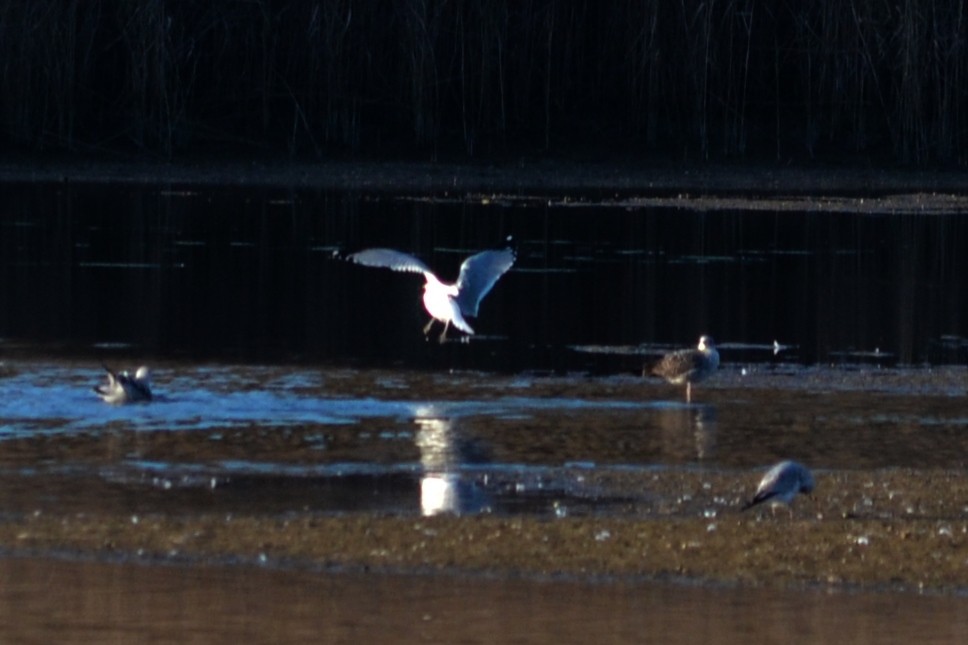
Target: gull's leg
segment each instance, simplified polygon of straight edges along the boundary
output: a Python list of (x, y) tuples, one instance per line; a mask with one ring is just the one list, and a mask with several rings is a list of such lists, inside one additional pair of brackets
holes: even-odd
[(687, 403), (691, 403), (691, 382), (687, 382), (687, 388), (686, 392), (687, 396)]
[(446, 342), (446, 334), (448, 330), (450, 322), (449, 320), (444, 322), (446, 323), (445, 324), (444, 329), (441, 334), (439, 338), (439, 343), (443, 343)]
[(430, 320), (425, 326), (422, 331), (426, 337), (429, 333), (435, 321), (435, 320), (432, 316)]

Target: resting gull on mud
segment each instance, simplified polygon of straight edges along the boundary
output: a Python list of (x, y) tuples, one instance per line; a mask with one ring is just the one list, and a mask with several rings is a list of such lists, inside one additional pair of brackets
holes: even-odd
[(666, 354), (649, 372), (654, 375), (662, 377), (672, 384), (686, 384), (686, 401), (691, 403), (691, 384), (703, 380), (712, 374), (717, 368), (719, 364), (719, 355), (714, 342), (710, 336), (704, 335), (700, 337), (697, 349), (685, 349)]
[(451, 324), (461, 331), (471, 335), (476, 333), (465, 320), (465, 316), (477, 317), (479, 303), (502, 275), (510, 269), (515, 260), (515, 252), (511, 248), (484, 251), (468, 257), (462, 264), (457, 282), (453, 284), (442, 283), (420, 259), (402, 252), (384, 248), (372, 248), (346, 256), (347, 260), (366, 266), (385, 268), (403, 272), (422, 273), (425, 279), (423, 301), (426, 311), (431, 315), (431, 319), (423, 330), (425, 336), (429, 334), (435, 320), (445, 324), (438, 340), (445, 343), (447, 332)]
[(148, 401), (152, 400), (152, 394), (150, 388), (150, 376), (148, 368), (144, 366), (139, 367), (133, 376), (127, 371), (115, 372), (106, 366), (103, 366), (107, 373), (107, 383), (92, 388), (106, 403), (119, 404)]
[(814, 490), (815, 485), (813, 475), (808, 468), (798, 462), (786, 460), (774, 465), (764, 476), (760, 482), (753, 498), (743, 506), (741, 510), (745, 510), (761, 503), (769, 503), (775, 513), (775, 507), (780, 504), (788, 505), (792, 517), (792, 509), (790, 505), (797, 495), (801, 493), (808, 494)]

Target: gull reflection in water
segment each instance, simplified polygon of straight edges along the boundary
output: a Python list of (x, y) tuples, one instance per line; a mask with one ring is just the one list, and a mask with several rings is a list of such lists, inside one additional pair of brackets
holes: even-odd
[(656, 421), (662, 437), (662, 450), (670, 456), (686, 461), (697, 459), (701, 461), (712, 456), (715, 448), (715, 439), (717, 423), (717, 410), (713, 405), (687, 406), (677, 405), (657, 408)]
[(421, 482), (421, 512), (425, 516), (447, 513), (463, 514), (481, 512), (488, 509), (488, 500), (483, 490), (474, 482), (463, 479), (461, 475), (462, 465), (482, 460), (480, 454), (472, 442), (462, 440), (455, 431), (455, 419), (436, 415), (432, 408), (420, 408), (414, 420), (418, 427), (415, 441), (419, 450), (422, 469)]

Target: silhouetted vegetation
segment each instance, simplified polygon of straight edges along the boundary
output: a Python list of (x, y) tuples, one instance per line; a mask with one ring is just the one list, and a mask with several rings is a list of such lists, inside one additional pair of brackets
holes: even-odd
[(932, 2), (871, 0), (771, 2), (755, 0), (564, 2), (550, 0), (209, 0), (0, 0), (0, 139), (6, 147), (85, 151), (136, 149), (165, 156), (214, 149), (251, 150), (316, 156), (338, 152), (372, 155), (458, 153), (473, 156), (532, 150), (596, 150), (681, 159), (738, 158), (806, 159), (850, 157), (917, 164), (966, 162), (968, 91), (965, 6), (961, 0)]

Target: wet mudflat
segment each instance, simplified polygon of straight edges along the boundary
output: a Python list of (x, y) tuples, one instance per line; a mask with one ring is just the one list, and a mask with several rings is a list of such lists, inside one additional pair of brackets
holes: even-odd
[[(681, 389), (633, 376), (502, 376), (468, 373), (162, 364), (157, 368), (157, 400), (149, 405), (107, 406), (84, 387), (101, 376), (88, 366), (30, 361), (7, 363), (0, 394), (19, 401), (4, 411), (0, 541), (9, 552), (71, 552), (146, 560), (239, 561), (345, 570), (488, 572), (503, 575), (582, 576), (644, 579), (678, 577), (722, 583), (962, 590), (968, 587), (968, 477), (963, 470), (966, 447), (965, 368), (784, 368), (782, 372), (726, 368), (684, 404)], [(784, 458), (796, 458), (816, 470), (818, 487), (813, 499), (799, 499), (791, 512), (739, 511), (767, 465)]]

